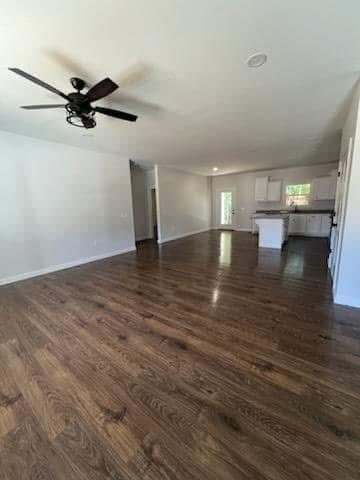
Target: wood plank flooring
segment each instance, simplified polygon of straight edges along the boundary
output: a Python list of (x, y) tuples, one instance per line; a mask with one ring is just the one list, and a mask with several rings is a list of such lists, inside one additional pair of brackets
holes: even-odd
[(139, 251), (0, 288), (0, 478), (8, 480), (47, 479), (64, 480), (145, 479), (198, 480), (347, 480), (360, 478), (360, 310), (332, 305), (330, 282), (326, 267), (326, 240), (292, 238), (282, 253), (271, 250), (257, 250), (255, 237), (246, 233), (212, 231), (175, 241), (158, 248), (146, 242), (139, 245)]

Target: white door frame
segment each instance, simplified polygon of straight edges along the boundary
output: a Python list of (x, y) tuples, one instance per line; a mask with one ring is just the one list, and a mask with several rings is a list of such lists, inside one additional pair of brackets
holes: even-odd
[(147, 220), (148, 226), (147, 224), (148, 230), (148, 238), (154, 238), (154, 235), (152, 221), (152, 212), (153, 208), (152, 195), (152, 190), (154, 189), (156, 193), (156, 186), (154, 185), (150, 185), (152, 186), (147, 186), (147, 192), (148, 216)]
[[(236, 230), (236, 189), (234, 186), (229, 188), (217, 188), (215, 191), (215, 222), (216, 228), (223, 229)], [(232, 192), (232, 212), (233, 210), (232, 219), (232, 223), (227, 225), (221, 224), (221, 192)]]
[[(336, 211), (337, 233), (337, 241), (334, 249), (333, 256), (334, 254), (333, 263), (333, 295), (335, 299), (337, 289), (341, 256), (344, 231), (344, 227), (346, 218), (347, 208), (348, 192), (349, 180), (351, 175), (351, 171), (353, 151), (353, 138), (350, 136), (348, 148), (346, 156), (346, 170), (344, 174), (343, 186), (341, 194), (341, 211), (339, 212)], [(337, 202), (337, 209), (339, 206), (339, 202)], [(343, 163), (341, 166), (343, 172)]]

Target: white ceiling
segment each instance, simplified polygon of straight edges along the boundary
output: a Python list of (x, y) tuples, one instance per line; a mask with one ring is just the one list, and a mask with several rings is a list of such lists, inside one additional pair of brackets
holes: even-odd
[[(360, 4), (359, 0), (108, 0), (6, 0), (2, 4), (0, 22), (0, 129), (101, 151), (116, 152), (143, 164), (160, 163), (203, 174), (211, 174), (213, 165), (219, 167), (218, 174), (264, 168), (327, 162), (338, 159), (339, 133), (348, 100), (360, 70)], [(79, 75), (92, 84), (108, 75), (121, 86), (108, 100), (97, 103), (139, 114), (139, 121), (133, 124), (97, 115), (98, 127), (87, 131), (67, 125), (63, 110), (24, 111), (18, 105), (61, 102), (60, 98), (8, 71), (6, 67), (19, 67), (67, 92), (71, 91), (69, 77)], [(260, 69), (249, 69), (245, 61), (256, 51), (268, 53), (268, 63)], [(151, 104), (139, 104), (138, 99)]]

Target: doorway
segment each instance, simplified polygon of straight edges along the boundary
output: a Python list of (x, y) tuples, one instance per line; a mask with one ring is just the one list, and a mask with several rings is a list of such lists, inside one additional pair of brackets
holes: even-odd
[(153, 187), (151, 187), (151, 206), (150, 211), (151, 219), (150, 217), (151, 233), (152, 237), (156, 242), (158, 239), (158, 225), (157, 210), (156, 189)]
[(218, 228), (225, 229), (233, 230), (235, 226), (235, 189), (232, 188), (228, 189), (216, 190), (215, 210), (216, 224)]
[(157, 242), (158, 234), (158, 228), (156, 192), (154, 169), (147, 169), (131, 161), (130, 166), (131, 184), (132, 190), (133, 212), (134, 224), (135, 240), (137, 247), (140, 243), (152, 241)]

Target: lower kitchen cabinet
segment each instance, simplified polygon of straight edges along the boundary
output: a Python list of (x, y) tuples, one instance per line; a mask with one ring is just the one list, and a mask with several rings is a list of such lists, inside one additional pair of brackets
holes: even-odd
[(300, 235), (304, 235), (306, 231), (306, 225), (307, 215), (301, 214), (292, 214), (291, 216), (290, 214), (288, 233), (290, 235), (294, 235), (298, 234)]
[(330, 234), (332, 223), (332, 217), (329, 215), (321, 215), (321, 236), (326, 237), (328, 237)]
[(307, 214), (306, 227), (306, 234), (313, 236), (319, 236), (321, 232), (321, 220), (322, 215), (316, 214), (309, 214), (308, 216)]
[(316, 236), (321, 237), (328, 237), (330, 233), (331, 223), (331, 219), (329, 214), (290, 214), (289, 224), (289, 228), (288, 232), (290, 235)]

